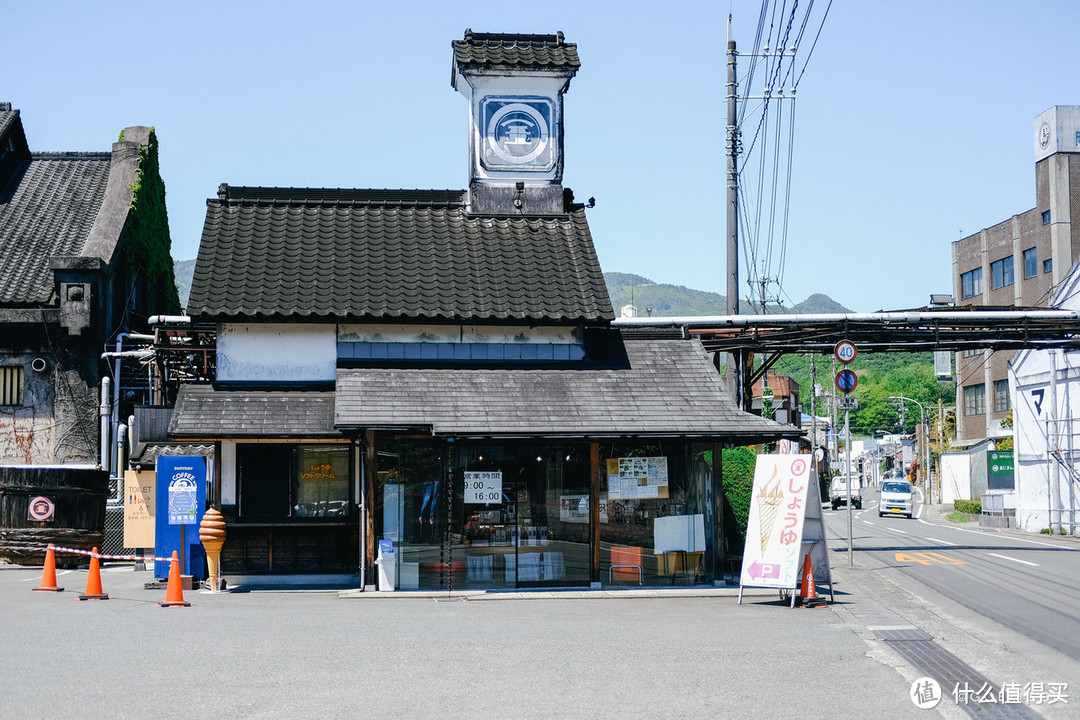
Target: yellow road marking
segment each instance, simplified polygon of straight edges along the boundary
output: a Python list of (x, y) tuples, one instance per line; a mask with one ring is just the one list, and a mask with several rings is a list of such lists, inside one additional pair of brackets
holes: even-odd
[(967, 563), (936, 552), (928, 552), (908, 553), (898, 552), (894, 554), (896, 562), (912, 562), (927, 565), (937, 564), (956, 565), (966, 564)]

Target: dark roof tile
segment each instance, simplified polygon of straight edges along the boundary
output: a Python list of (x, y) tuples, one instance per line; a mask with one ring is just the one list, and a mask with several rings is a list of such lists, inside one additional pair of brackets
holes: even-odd
[(478, 66), (492, 66), (522, 68), (564, 68), (575, 72), (580, 66), (576, 43), (566, 43), (562, 32), (552, 35), (475, 33), (467, 29), (463, 40), (451, 42), (457, 67)]
[(468, 215), (462, 191), (223, 188), (218, 199), (210, 199), (187, 311), (209, 320), (410, 320), (531, 321), (604, 324), (614, 317), (583, 209), (577, 208), (563, 215), (497, 218)]
[(168, 433), (173, 438), (246, 437), (318, 437), (339, 436), (333, 425), (334, 392), (328, 391), (280, 390), (254, 390), (248, 389), (216, 390), (210, 385), (182, 384), (178, 394)]
[(22, 163), (0, 186), (0, 305), (21, 306), (47, 303), (53, 291), (53, 279), (48, 264), (50, 257), (81, 255), (103, 201), (109, 175), (111, 154), (107, 153), (34, 153), (30, 161)]
[(364, 368), (338, 370), (335, 422), (340, 428), (390, 426), (430, 428), (436, 435), (623, 434), (681, 435), (736, 438), (749, 442), (762, 439), (799, 436), (801, 431), (738, 410), (701, 345), (697, 340), (624, 340), (611, 331), (599, 353), (605, 359), (589, 369), (408, 369)]

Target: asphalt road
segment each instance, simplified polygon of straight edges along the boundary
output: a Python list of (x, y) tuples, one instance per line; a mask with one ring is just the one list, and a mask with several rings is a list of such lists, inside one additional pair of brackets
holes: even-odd
[(979, 668), (996, 683), (1027, 682), (1069, 683), (1073, 716), (1080, 716), (1080, 541), (1075, 537), (1058, 538), (1014, 531), (980, 528), (977, 523), (959, 524), (945, 519), (935, 508), (916, 503), (916, 519), (889, 515), (878, 517), (878, 493), (872, 489), (865, 494), (863, 510), (853, 510), (853, 568), (849, 569), (847, 508), (823, 510), (835, 568), (874, 583), (872, 593), (887, 595), (887, 607), (923, 627), (963, 660)]
[[(847, 567), (846, 511), (824, 510), (831, 552), (834, 601), (827, 609), (792, 609), (773, 591), (751, 590), (738, 606), (736, 588), (478, 595), (469, 600), (371, 593), (348, 599), (337, 591), (255, 587), (228, 594), (184, 593), (190, 608), (159, 608), (165, 591), (143, 589), (151, 574), (122, 565), (105, 567), (101, 581), (111, 600), (79, 602), (87, 571), (59, 571), (60, 594), (34, 593), (41, 569), (0, 566), (0, 718), (86, 717), (387, 718), (633, 718), (802, 717), (857, 718), (1076, 717), (1080, 699), (1080, 663), (1076, 658), (1076, 540), (1023, 538), (951, 527), (947, 522), (877, 518), (874, 495), (856, 519), (854, 566)], [(1069, 701), (974, 708), (945, 692), (934, 710), (918, 709), (910, 697), (926, 672), (914, 647), (934, 655), (973, 683), (986, 677), (997, 685), (1065, 684)], [(898, 631), (925, 639), (898, 639)]]
[[(61, 594), (32, 593), (42, 575), (38, 569), (0, 568), (0, 717), (234, 718), (699, 718), (754, 717), (798, 718), (828, 710), (829, 718), (940, 716), (917, 709), (908, 697), (914, 675), (880, 645), (869, 644), (847, 612), (787, 607), (775, 591), (749, 593), (740, 606), (734, 588), (679, 591), (622, 591), (615, 595), (516, 595), (535, 599), (446, 600), (363, 593), (363, 598), (343, 599), (338, 592), (267, 589), (216, 595), (185, 592), (190, 608), (156, 608), (165, 591), (142, 589), (150, 574), (122, 566), (105, 568), (100, 577), (110, 600), (81, 602), (76, 599), (86, 585), (86, 571), (60, 572)], [(858, 604), (852, 595), (839, 593), (837, 607)]]

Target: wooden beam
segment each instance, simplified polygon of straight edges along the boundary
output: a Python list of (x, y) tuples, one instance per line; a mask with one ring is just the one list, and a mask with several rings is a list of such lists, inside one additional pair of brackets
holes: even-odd
[(590, 444), (590, 493), (589, 498), (591, 555), (590, 582), (600, 582), (600, 495), (601, 473), (599, 444), (594, 442)]

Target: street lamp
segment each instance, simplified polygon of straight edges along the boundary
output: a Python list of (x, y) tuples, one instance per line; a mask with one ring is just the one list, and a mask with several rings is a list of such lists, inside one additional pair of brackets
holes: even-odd
[(926, 481), (927, 499), (927, 504), (932, 504), (932, 490), (930, 476), (929, 426), (926, 420), (926, 411), (924, 406), (919, 401), (903, 396), (890, 396), (889, 399), (894, 400), (907, 401), (913, 403), (919, 407), (921, 415), (921, 423), (924, 428), (924, 440), (925, 458), (924, 473)]

